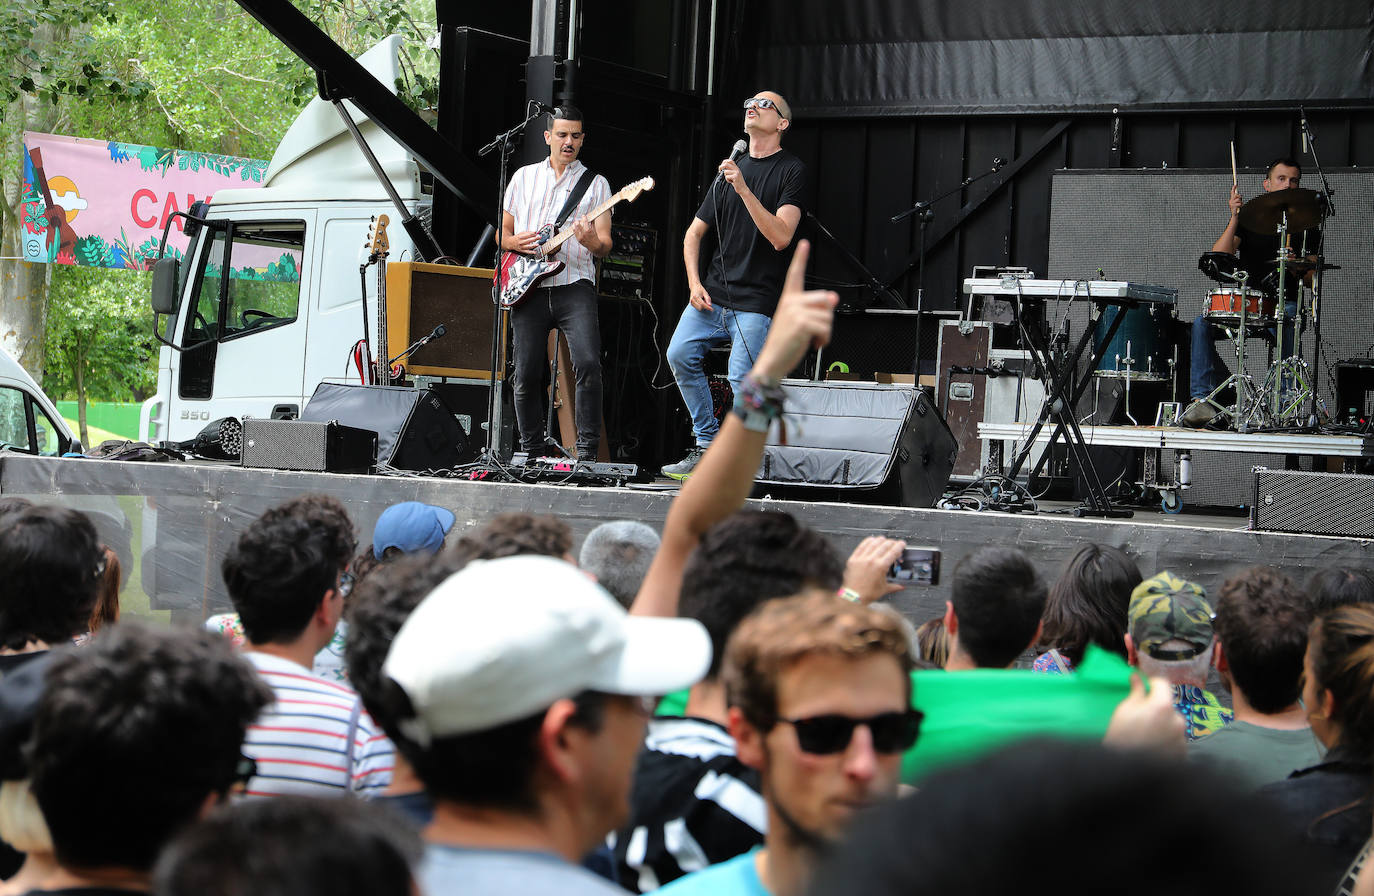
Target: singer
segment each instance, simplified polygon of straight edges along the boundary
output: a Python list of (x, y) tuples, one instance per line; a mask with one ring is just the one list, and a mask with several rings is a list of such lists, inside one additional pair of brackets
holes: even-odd
[(585, 138), (581, 111), (569, 105), (548, 111), (551, 121), (543, 136), (549, 148), (549, 159), (519, 168), (511, 179), (504, 201), (501, 247), (506, 251), (533, 254), (541, 243), (540, 228), (553, 224), (551, 236), (569, 220), (575, 235), (557, 250), (566, 267), (536, 285), (510, 312), (514, 346), (514, 401), (521, 448), (532, 456), (559, 454), (546, 439), (542, 382), (549, 332), (556, 326), (566, 337), (574, 373), (576, 445), (579, 460), (596, 460), (602, 417), (602, 384), (595, 259), (607, 256), (612, 247), (610, 210), (589, 222), (585, 214), (611, 197), (606, 178), (593, 174), (577, 159)]
[[(763, 90), (743, 102), (747, 148), (741, 139), (730, 157), (724, 161), (686, 233), (683, 251), (690, 297), (667, 348), (667, 359), (691, 417), (695, 443), (682, 461), (661, 468), (664, 475), (679, 480), (688, 478), (718, 429), (703, 361), (710, 348), (729, 343), (728, 380), (737, 395), (765, 340), (791, 257), (794, 237), (807, 200), (805, 164), (781, 146), (782, 136), (791, 124), (790, 106), (780, 94)], [(714, 228), (717, 242), (703, 266), (700, 252), (702, 239)]]

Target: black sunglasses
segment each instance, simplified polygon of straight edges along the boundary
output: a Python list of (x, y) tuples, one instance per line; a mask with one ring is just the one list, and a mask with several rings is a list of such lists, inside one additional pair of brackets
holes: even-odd
[(760, 98), (747, 98), (742, 105), (745, 110), (752, 109), (774, 109), (781, 115), (781, 111), (775, 102), (769, 98), (764, 97)]
[(824, 715), (801, 719), (778, 719), (793, 726), (799, 746), (804, 752), (817, 755), (830, 755), (844, 751), (850, 745), (855, 728), (862, 725), (869, 729), (875, 752), (889, 754), (901, 752), (911, 748), (917, 740), (923, 715), (920, 711), (912, 709), (904, 712), (888, 712), (865, 718), (857, 718), (836, 714)]

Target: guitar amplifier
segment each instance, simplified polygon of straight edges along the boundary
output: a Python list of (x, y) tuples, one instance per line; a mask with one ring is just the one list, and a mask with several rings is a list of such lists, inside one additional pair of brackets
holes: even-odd
[(1271, 470), (1258, 466), (1254, 472), (1254, 499), (1251, 506), (1250, 529), (1258, 530), (1367, 538), (1374, 538), (1374, 476), (1317, 472)]
[(249, 468), (325, 472), (346, 472), (367, 473), (375, 466), (378, 440), (376, 432), (330, 422), (244, 418), (243, 424), (242, 466)]
[[(388, 357), (396, 357), (416, 341), (431, 333), (441, 324), (446, 328), (446, 333), (413, 353), (401, 362), (410, 374), (479, 379), (488, 379), (491, 360), (491, 341), (495, 309), (492, 286), (494, 273), (492, 269), (410, 262), (389, 262), (386, 275), (387, 293)], [(505, 377), (505, 335), (508, 325), (504, 318), (501, 323), (502, 351), (497, 370), (498, 380)]]

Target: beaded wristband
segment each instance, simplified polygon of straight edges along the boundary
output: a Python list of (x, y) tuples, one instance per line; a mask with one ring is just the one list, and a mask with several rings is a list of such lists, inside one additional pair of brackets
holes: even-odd
[(779, 420), (781, 443), (786, 444), (785, 431), (781, 423), (784, 394), (780, 386), (758, 382), (752, 375), (746, 375), (741, 381), (739, 391), (735, 394), (732, 412), (741, 419), (746, 429), (757, 432), (766, 432), (774, 419)]

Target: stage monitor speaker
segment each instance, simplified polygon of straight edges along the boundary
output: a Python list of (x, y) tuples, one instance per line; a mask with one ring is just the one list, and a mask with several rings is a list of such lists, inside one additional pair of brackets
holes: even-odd
[(1369, 538), (1374, 538), (1374, 476), (1353, 474), (1273, 470), (1258, 466), (1254, 473), (1254, 497), (1251, 507), (1250, 527), (1256, 530)]
[[(392, 262), (387, 265), (388, 352), (392, 359), (442, 324), (447, 333), (412, 353), (403, 363), (410, 374), (488, 379), (491, 359), (491, 338), (495, 308), (492, 298), (493, 269), (410, 262)], [(504, 351), (497, 372), (498, 378), (504, 378)]]
[(378, 437), (372, 430), (330, 422), (244, 418), (243, 423), (242, 466), (250, 468), (326, 472), (369, 472), (376, 464)]
[(457, 419), (441, 398), (431, 391), (405, 387), (369, 386), (345, 384), (321, 383), (302, 412), (302, 421), (332, 422), (375, 431), (377, 435), (377, 465), (419, 471), (453, 468), (457, 465), (466, 446), (466, 439)]
[(837, 499), (929, 508), (942, 496), (956, 462), (958, 443), (925, 392), (905, 386), (857, 382), (813, 382), (787, 379), (784, 383), (787, 445), (779, 444), (776, 426), (770, 433), (758, 479), (759, 483), (835, 490)]

